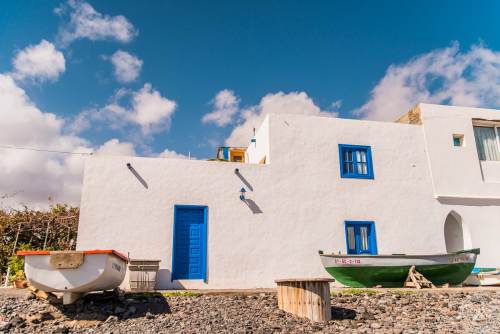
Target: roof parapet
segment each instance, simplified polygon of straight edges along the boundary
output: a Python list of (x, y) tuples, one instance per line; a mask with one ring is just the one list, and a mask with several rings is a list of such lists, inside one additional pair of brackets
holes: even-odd
[(420, 104), (415, 105), (412, 109), (402, 116), (395, 121), (397, 123), (420, 125), (422, 124), (421, 113)]

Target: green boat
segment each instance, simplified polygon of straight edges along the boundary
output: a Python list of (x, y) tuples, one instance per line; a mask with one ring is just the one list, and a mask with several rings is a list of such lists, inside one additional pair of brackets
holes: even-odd
[(327, 272), (339, 282), (346, 286), (355, 287), (373, 287), (377, 286), (388, 287), (403, 287), (405, 281), (411, 266), (415, 266), (416, 270), (423, 275), (435, 285), (440, 285), (444, 284), (457, 285), (462, 283), (468, 276), (474, 268), (477, 256), (481, 251), (478, 249), (473, 249), (447, 254), (425, 255), (407, 255), (403, 254), (393, 255), (346, 255), (324, 254), (320, 251), (321, 260)]

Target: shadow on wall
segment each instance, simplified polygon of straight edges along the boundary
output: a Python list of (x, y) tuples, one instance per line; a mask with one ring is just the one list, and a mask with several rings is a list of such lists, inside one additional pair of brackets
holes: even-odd
[(144, 188), (148, 189), (148, 185), (147, 183), (135, 169), (130, 163), (127, 163), (127, 167), (130, 171), (138, 180), (144, 187)]
[(247, 198), (247, 199), (242, 200), (247, 204), (248, 208), (249, 207), (253, 214), (262, 214), (263, 212), (257, 204), (252, 200)]
[(253, 191), (254, 190), (250, 183), (238, 172), (235, 173), (238, 177), (250, 191)]
[(155, 289), (158, 290), (184, 290), (187, 288), (178, 281), (176, 280), (172, 281), (171, 278), (171, 271), (167, 269), (159, 269), (157, 273), (157, 277)]

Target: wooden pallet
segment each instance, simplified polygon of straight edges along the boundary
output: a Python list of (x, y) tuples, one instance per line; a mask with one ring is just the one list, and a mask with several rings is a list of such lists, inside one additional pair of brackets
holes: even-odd
[(415, 266), (411, 266), (408, 273), (405, 283), (404, 282), (404, 287), (420, 289), (423, 288), (435, 288), (434, 284), (423, 276), (422, 274), (417, 271), (416, 272)]

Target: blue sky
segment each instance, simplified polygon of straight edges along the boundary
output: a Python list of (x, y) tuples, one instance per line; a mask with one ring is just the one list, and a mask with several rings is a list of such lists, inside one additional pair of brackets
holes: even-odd
[[(213, 157), (217, 144), (244, 144), (265, 112), (290, 112), (316, 115), (391, 120), (419, 101), (490, 107), (499, 107), (500, 2), (496, 1), (246, 1), (107, 1), (2, 1), (0, 13), (0, 73), (15, 79), (12, 84), (22, 90), (29, 101), (43, 115), (51, 114), (61, 122), (51, 143), (67, 140), (66, 149), (77, 150), (84, 147), (95, 151), (110, 140), (116, 140), (111, 152), (154, 156), (164, 151), (203, 158)], [(53, 60), (42, 64), (43, 70), (15, 68), (14, 62), (26, 48), (38, 46), (42, 39), (50, 57), (64, 57), (64, 64)], [(126, 68), (129, 78), (121, 81), (115, 73), (112, 57), (119, 49), (141, 64), (138, 68)], [(94, 17), (80, 17), (87, 30), (76, 34), (71, 20), (82, 6), (93, 8)], [(53, 144), (30, 140), (11, 141), (0, 136), (1, 144), (54, 149)], [(0, 192), (16, 192), (12, 185), (0, 184)], [(141, 113), (149, 107), (151, 120), (145, 121)], [(202, 122), (204, 115), (219, 111), (216, 115)], [(54, 161), (68, 167), (61, 157), (53, 157)], [(134, 98), (147, 101), (134, 107)], [(100, 26), (91, 26), (97, 16)], [(29, 57), (38, 57), (38, 53), (32, 52)], [(114, 22), (115, 28), (106, 25)]]

